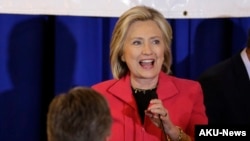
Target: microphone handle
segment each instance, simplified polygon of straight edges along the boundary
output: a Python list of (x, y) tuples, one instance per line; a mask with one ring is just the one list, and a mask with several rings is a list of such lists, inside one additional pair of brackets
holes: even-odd
[[(165, 130), (163, 123), (163, 122), (160, 117), (160, 116), (159, 114), (160, 126), (162, 127), (160, 127), (163, 131), (164, 136), (165, 140), (165, 141), (169, 141), (168, 140)], [(158, 96), (156, 92), (153, 92), (151, 95), (151, 99), (158, 99)]]
[(163, 123), (163, 122), (160, 118), (160, 114), (159, 116), (161, 129), (163, 130), (163, 132), (165, 140), (165, 141), (169, 141), (168, 140), (165, 130)]

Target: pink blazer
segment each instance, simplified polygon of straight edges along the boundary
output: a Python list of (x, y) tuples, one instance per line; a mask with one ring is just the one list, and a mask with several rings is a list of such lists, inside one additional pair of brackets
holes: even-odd
[[(162, 131), (152, 123), (148, 117), (146, 117), (144, 125), (141, 124), (140, 118), (138, 113), (136, 104), (132, 92), (130, 82), (130, 78), (129, 74), (126, 76), (118, 80), (114, 79), (105, 81), (94, 85), (91, 87), (104, 95), (108, 101), (113, 119), (112, 129), (111, 134), (110, 141), (164, 141), (164, 135)], [(205, 107), (203, 103), (203, 95), (202, 90), (198, 82), (190, 80), (182, 79), (171, 76), (161, 72), (159, 76), (159, 80), (158, 84), (157, 89), (158, 98), (161, 99), (165, 107), (169, 111), (169, 115), (172, 121), (175, 125), (180, 127), (188, 134), (194, 139), (194, 129), (196, 124), (207, 124), (208, 120), (205, 111)]]

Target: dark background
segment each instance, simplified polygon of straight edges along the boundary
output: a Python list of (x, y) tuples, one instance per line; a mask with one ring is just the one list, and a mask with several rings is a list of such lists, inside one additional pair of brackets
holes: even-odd
[[(117, 18), (70, 16), (25, 15), (11, 14), (0, 14), (0, 141), (46, 141), (46, 116), (48, 105), (51, 100), (55, 95), (63, 92), (76, 85), (89, 86), (98, 82), (112, 78), (109, 62), (109, 44), (112, 31)], [(174, 35), (172, 47), (173, 55), (173, 64), (172, 69), (175, 76), (196, 80), (200, 73), (209, 67), (231, 56), (235, 53), (240, 51), (246, 45), (247, 31), (250, 26), (250, 18), (215, 18), (211, 19), (170, 19), (168, 20), (172, 26)]]

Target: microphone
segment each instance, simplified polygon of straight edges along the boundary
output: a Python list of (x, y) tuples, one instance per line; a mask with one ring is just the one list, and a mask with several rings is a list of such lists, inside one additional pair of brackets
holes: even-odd
[(151, 95), (151, 99), (158, 99), (158, 95), (157, 95), (156, 91), (152, 91)]
[[(161, 119), (159, 114), (158, 117), (159, 115), (160, 125), (162, 127), (159, 127), (163, 130), (164, 138), (165, 136), (165, 141), (168, 141), (167, 135), (166, 134), (165, 129), (163, 125), (163, 121)], [(156, 91), (153, 91), (151, 94), (151, 99), (158, 99), (158, 95), (157, 95)]]

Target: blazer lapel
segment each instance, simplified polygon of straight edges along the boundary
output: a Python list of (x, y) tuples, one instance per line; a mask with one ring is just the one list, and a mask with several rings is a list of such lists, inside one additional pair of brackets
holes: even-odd
[(131, 88), (129, 75), (127, 75), (127, 76), (121, 79), (120, 79), (113, 85), (107, 90), (114, 95), (114, 96), (118, 98), (122, 101), (126, 103), (132, 107), (132, 108), (136, 109), (136, 107), (137, 107), (134, 99), (133, 96)]
[(236, 83), (239, 84), (238, 86), (242, 92), (250, 92), (250, 81), (248, 76), (247, 71), (240, 55), (241, 54), (237, 54), (236, 56), (232, 58), (233, 73), (234, 73), (236, 77), (235, 76), (235, 80), (240, 83)]
[(170, 77), (170, 76), (167, 75), (163, 72), (161, 72), (159, 76), (159, 84), (161, 85), (158, 85), (157, 90), (158, 98), (163, 100), (171, 97), (177, 94), (177, 90), (178, 91), (175, 85), (172, 81)]
[[(250, 100), (250, 81), (248, 76), (247, 71), (240, 55), (241, 54), (238, 54), (232, 58), (232, 70), (235, 75), (235, 78), (232, 78), (237, 82), (235, 83), (238, 91), (239, 91), (238, 95), (236, 94), (237, 97), (241, 97), (242, 101), (242, 103), (246, 103), (244, 108), (249, 109), (250, 109), (249, 98)], [(247, 114), (250, 115), (250, 112)], [(250, 110), (245, 110), (248, 111)]]

